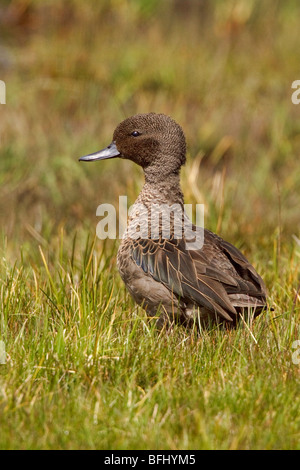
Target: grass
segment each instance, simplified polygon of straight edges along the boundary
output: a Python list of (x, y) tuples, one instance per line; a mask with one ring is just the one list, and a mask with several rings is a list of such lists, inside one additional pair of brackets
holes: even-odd
[(292, 340), (299, 337), (299, 324), (294, 313), (288, 278), (282, 285), (285, 310), (278, 315), (278, 309), (258, 318), (252, 326), (241, 325), (237, 330), (211, 329), (200, 334), (176, 326), (173, 331), (158, 333), (139, 308), (135, 307), (123, 288), (112, 263), (115, 246), (96, 254), (92, 241), (67, 253), (61, 240), (59, 249), (46, 253), (41, 249), (42, 266), (33, 263), (29, 268), (2, 266), (2, 309), (1, 324), (8, 357), (1, 376), (1, 448), (27, 448), (170, 449), (297, 448), (299, 440), (299, 404), (297, 400), (299, 368), (292, 363)]
[[(97, 2), (97, 6), (73, 0), (62, 6), (36, 1), (4, 3), (1, 32), (4, 45), (0, 56), (1, 76), (7, 87), (6, 106), (1, 105), (0, 150), (1, 259), (0, 270), (0, 340), (5, 343), (6, 363), (0, 365), (0, 449), (299, 449), (299, 364), (293, 363), (293, 342), (299, 339), (299, 215), (300, 193), (299, 152), (299, 109), (291, 103), (291, 83), (298, 78), (298, 2), (251, 1), (205, 2), (188, 1), (184, 12), (177, 2)], [(185, 128), (188, 144), (188, 162), (182, 173), (182, 184), (187, 203), (205, 202), (205, 225), (241, 248), (266, 281), (273, 310), (234, 330), (215, 328), (198, 333), (179, 327), (158, 333), (140, 308), (131, 300), (118, 275), (116, 265), (117, 242), (93, 239), (97, 221), (95, 214), (99, 202), (117, 203), (119, 195), (127, 194), (130, 205), (141, 187), (143, 175), (129, 162), (104, 162), (96, 166), (78, 164), (77, 157), (108, 145), (117, 122), (132, 113), (151, 111), (170, 113)], [(148, 50), (159, 51), (154, 61)]]

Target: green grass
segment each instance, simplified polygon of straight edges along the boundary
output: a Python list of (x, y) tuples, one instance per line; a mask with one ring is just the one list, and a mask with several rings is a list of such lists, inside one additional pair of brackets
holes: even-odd
[(236, 331), (216, 328), (198, 333), (179, 327), (158, 333), (155, 327), (131, 301), (116, 274), (113, 259), (114, 247), (105, 247), (96, 254), (94, 243), (89, 242), (68, 252), (61, 243), (57, 250), (41, 250), (41, 266), (36, 265), (33, 258), (29, 267), (2, 265), (1, 325), (8, 356), (7, 364), (1, 366), (1, 448), (21, 448), (176, 449), (297, 448), (299, 441), (299, 404), (297, 398), (299, 390), (299, 366), (293, 364), (291, 343), (300, 333), (288, 277), (275, 286), (282, 301), (280, 309), (260, 317), (252, 324), (239, 326)]
[[(300, 189), (299, 154), (300, 107), (291, 104), (291, 83), (298, 78), (298, 1), (269, 1), (187, 2), (184, 10), (178, 2), (81, 2), (74, 0), (63, 6), (34, 0), (25, 2), (4, 3), (5, 12), (1, 33), (4, 45), (0, 57), (0, 78), (6, 82), (7, 97), (0, 109), (0, 203), (1, 231), (0, 264), (0, 340), (5, 344), (6, 364), (0, 364), (0, 449), (299, 449), (300, 428), (299, 365), (293, 362), (293, 342), (300, 339), (299, 288), (300, 240), (299, 223)], [(269, 303), (275, 308), (246, 324), (241, 323), (237, 329), (212, 328), (199, 333), (176, 325), (171, 331), (156, 332), (155, 326), (130, 298), (116, 270), (117, 242), (94, 240), (97, 222), (96, 209), (100, 202), (118, 203), (118, 196), (127, 194), (130, 205), (142, 186), (142, 172), (127, 161), (80, 165), (76, 158), (109, 144), (115, 127), (126, 115), (150, 111), (169, 113), (184, 127), (188, 143), (188, 162), (181, 175), (186, 203), (205, 202), (205, 225), (242, 249), (263, 277), (269, 290)]]

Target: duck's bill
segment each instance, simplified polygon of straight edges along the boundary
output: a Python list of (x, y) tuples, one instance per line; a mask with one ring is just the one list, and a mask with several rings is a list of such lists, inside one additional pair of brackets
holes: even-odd
[(109, 145), (109, 146), (97, 152), (79, 158), (79, 161), (91, 161), (108, 159), (113, 158), (120, 156), (120, 152), (118, 150), (114, 141)]

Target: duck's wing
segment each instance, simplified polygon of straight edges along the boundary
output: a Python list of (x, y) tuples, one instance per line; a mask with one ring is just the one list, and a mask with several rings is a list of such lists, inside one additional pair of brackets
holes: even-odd
[(195, 264), (200, 268), (204, 264), (209, 265), (207, 269), (208, 274), (222, 282), (231, 301), (234, 306), (246, 307), (265, 306), (266, 302), (267, 291), (264, 283), (262, 279), (246, 258), (238, 249), (215, 234), (205, 229), (204, 242), (202, 250), (194, 250), (191, 254)]
[(228, 321), (232, 320), (230, 314), (236, 316), (236, 311), (230, 301), (223, 284), (211, 276), (206, 274), (204, 269), (200, 270), (204, 272), (197, 272), (197, 268), (190, 251), (186, 250), (184, 239), (159, 239), (155, 240), (151, 239), (138, 239), (132, 241), (132, 257), (136, 264), (142, 268), (144, 272), (152, 276), (155, 280), (164, 284), (169, 289), (180, 297), (183, 301), (196, 303), (199, 307), (206, 307), (209, 311), (217, 313)]
[(186, 302), (192, 302), (211, 311), (218, 314), (229, 322), (237, 313), (235, 306), (252, 306), (265, 305), (265, 288), (263, 282), (245, 257), (234, 247), (208, 231), (204, 229), (204, 244), (198, 249), (187, 249), (187, 239), (142, 239), (132, 240), (132, 258), (143, 270), (157, 281), (162, 283)]

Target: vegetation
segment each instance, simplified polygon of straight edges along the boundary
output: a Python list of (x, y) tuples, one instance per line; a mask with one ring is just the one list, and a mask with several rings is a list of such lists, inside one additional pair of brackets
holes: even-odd
[[(18, 0), (2, 2), (0, 10), (1, 31), (0, 78), (6, 82), (6, 105), (0, 105), (0, 203), (1, 231), (0, 306), (0, 339), (6, 350), (6, 364), (0, 364), (0, 449), (299, 449), (299, 366), (295, 357), (295, 341), (300, 339), (299, 317), (300, 283), (299, 275), (300, 249), (299, 217), (300, 197), (300, 107), (291, 103), (291, 83), (299, 78), (298, 25), (299, 1), (256, 0), (200, 1), (104, 0), (100, 2)], [(118, 241), (94, 239), (97, 224), (96, 209), (102, 201), (117, 205), (119, 195), (128, 195), (128, 204), (133, 202), (144, 181), (140, 170), (127, 160), (80, 164), (77, 158), (109, 145), (115, 125), (131, 114), (152, 111), (169, 114), (184, 127), (188, 144), (188, 162), (182, 172), (182, 184), (187, 203), (205, 203), (205, 225), (241, 249), (256, 267), (268, 286), (270, 303), (275, 309), (234, 330), (215, 328), (199, 333), (179, 327), (158, 333), (143, 311), (130, 298), (117, 274), (116, 262)]]

